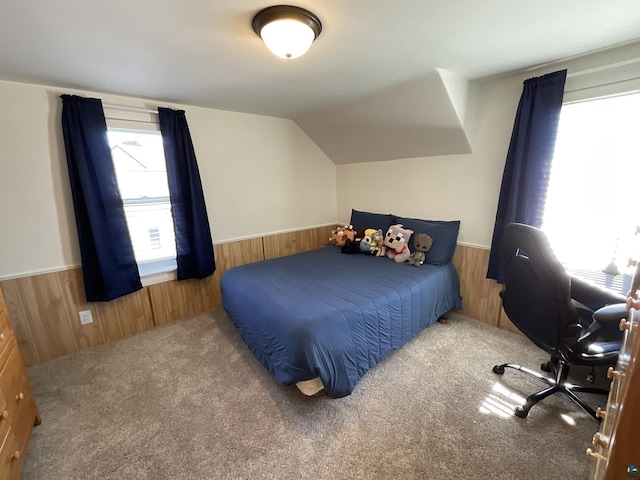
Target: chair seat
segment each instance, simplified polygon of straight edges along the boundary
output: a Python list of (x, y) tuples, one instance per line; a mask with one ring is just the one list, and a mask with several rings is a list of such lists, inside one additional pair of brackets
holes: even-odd
[(598, 342), (589, 345), (586, 351), (580, 353), (574, 352), (570, 347), (565, 351), (565, 356), (571, 363), (594, 366), (611, 365), (616, 363), (621, 346), (621, 342)]

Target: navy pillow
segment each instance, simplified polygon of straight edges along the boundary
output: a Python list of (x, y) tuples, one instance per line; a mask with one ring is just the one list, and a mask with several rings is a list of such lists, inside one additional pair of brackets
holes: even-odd
[(350, 223), (356, 232), (362, 229), (368, 228), (381, 229), (384, 235), (390, 226), (397, 223), (394, 215), (389, 214), (371, 213), (372, 212), (359, 211), (352, 209), (351, 219)]
[(425, 263), (437, 265), (443, 265), (450, 262), (455, 251), (459, 229), (460, 221), (441, 221), (427, 220), (397, 217), (397, 223), (402, 224), (404, 228), (410, 229), (414, 231), (409, 242), (409, 247), (412, 253), (415, 251), (413, 240), (415, 234), (422, 233), (426, 233), (434, 240), (431, 249), (425, 253)]

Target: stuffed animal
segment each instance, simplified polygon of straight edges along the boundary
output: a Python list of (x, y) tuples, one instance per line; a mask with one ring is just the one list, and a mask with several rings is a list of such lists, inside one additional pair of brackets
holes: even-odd
[(356, 233), (351, 225), (345, 225), (331, 231), (331, 236), (329, 239), (330, 244), (336, 245), (341, 247), (345, 245), (348, 239), (352, 241), (355, 239)]
[(412, 252), (408, 261), (408, 263), (415, 266), (419, 266), (423, 264), (425, 259), (425, 253), (430, 250), (433, 243), (433, 239), (427, 234), (423, 233), (419, 233), (414, 236), (414, 247), (417, 251)]
[(409, 240), (413, 231), (409, 229), (404, 229), (402, 224), (397, 224), (389, 227), (385, 237), (384, 244), (389, 248), (387, 254), (388, 257), (393, 259), (399, 263), (407, 261), (410, 257), (411, 253), (408, 246)]
[(362, 243), (356, 240), (351, 240), (347, 238), (345, 243), (341, 248), (341, 253), (346, 254), (353, 254), (360, 253), (360, 244)]
[(376, 256), (386, 256), (387, 251), (387, 247), (384, 243), (384, 234), (382, 230), (378, 229), (372, 236), (372, 240), (377, 244), (378, 248), (376, 252)]
[(360, 243), (360, 251), (363, 253), (372, 255), (377, 253), (379, 249), (377, 241), (374, 236), (379, 232), (379, 239), (382, 240), (383, 238), (381, 230), (371, 229), (365, 229), (364, 234)]
[(353, 239), (349, 238), (346, 238), (345, 243), (341, 248), (341, 253), (352, 254), (361, 253), (360, 247), (362, 240), (365, 236), (365, 229), (360, 229), (355, 235)]

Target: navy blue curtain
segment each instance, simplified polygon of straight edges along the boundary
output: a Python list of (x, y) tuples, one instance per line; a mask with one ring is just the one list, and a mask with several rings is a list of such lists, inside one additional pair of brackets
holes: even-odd
[(503, 283), (503, 277), (500, 268), (500, 257), (499, 252), (506, 225), (514, 222), (523, 223), (537, 227), (541, 224), (544, 205), (544, 201), (554, 149), (567, 71), (563, 70), (525, 81), (515, 120), (504, 170), (492, 241), (487, 277)]
[(212, 274), (215, 270), (215, 261), (208, 217), (196, 158), (184, 111), (178, 111), (166, 108), (158, 108), (159, 120), (167, 167), (167, 173), (175, 232), (177, 256), (177, 280), (192, 278), (203, 278)]
[(142, 288), (125, 217), (123, 204), (118, 187), (107, 138), (107, 128), (101, 100), (68, 95), (63, 95), (62, 125), (80, 247), (87, 301), (108, 301), (135, 291)]

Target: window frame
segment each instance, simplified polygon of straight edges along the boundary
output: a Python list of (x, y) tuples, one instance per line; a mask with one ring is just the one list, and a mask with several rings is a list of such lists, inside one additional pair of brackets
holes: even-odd
[[(562, 258), (558, 258), (570, 274), (618, 293), (626, 295), (633, 275), (632, 269), (625, 266), (626, 260), (624, 250), (619, 252), (619, 239), (613, 248), (612, 252), (615, 258), (610, 265), (602, 265), (602, 269), (596, 270), (589, 268), (587, 264), (582, 265), (575, 262), (567, 262)], [(615, 82), (616, 90), (606, 90), (607, 94), (603, 94), (604, 84), (602, 88), (588, 87), (576, 90), (574, 95), (565, 96), (565, 100), (562, 105), (563, 109), (571, 105), (588, 103), (634, 95), (640, 95), (640, 90), (635, 88), (625, 89), (620, 89), (620, 82)], [(545, 199), (543, 214), (542, 229), (548, 234), (550, 226), (545, 229), (545, 221), (547, 205), (547, 198)], [(549, 196), (550, 187), (552, 183), (553, 163), (545, 193), (545, 197)], [(611, 274), (605, 270), (614, 265), (614, 260), (619, 267), (618, 273)], [(597, 177), (597, 172), (592, 171), (590, 175)], [(590, 94), (586, 90), (592, 90)], [(635, 255), (640, 254), (639, 250)], [(557, 132), (561, 134), (561, 129)]]
[[(108, 131), (116, 131), (136, 133), (146, 133), (153, 132), (161, 135), (157, 114), (135, 111), (135, 109), (129, 110), (104, 107), (105, 115)], [(177, 256), (170, 256), (141, 261), (136, 258), (136, 262), (142, 285), (147, 286), (177, 279)], [(171, 205), (170, 197), (151, 197), (140, 203), (158, 204), (162, 203)], [(129, 203), (138, 203), (123, 200), (124, 207)]]

